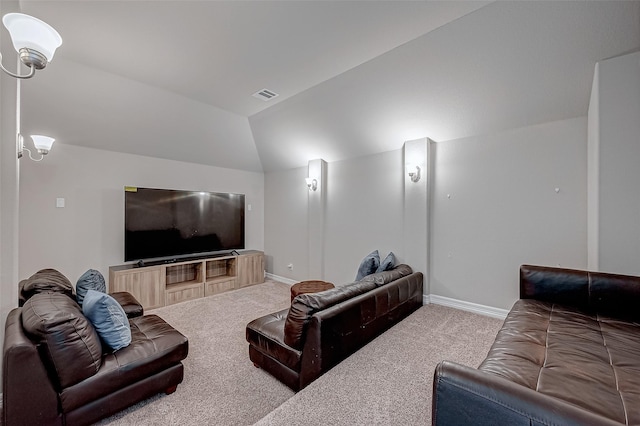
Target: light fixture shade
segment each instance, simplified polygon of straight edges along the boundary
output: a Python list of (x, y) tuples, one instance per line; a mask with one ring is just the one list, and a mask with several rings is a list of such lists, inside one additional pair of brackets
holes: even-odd
[(46, 57), (48, 62), (52, 60), (56, 49), (62, 44), (62, 39), (56, 30), (46, 23), (38, 19), (28, 15), (20, 13), (8, 13), (3, 18), (3, 23), (9, 32), (15, 49), (19, 53), (21, 48), (26, 48), (34, 50), (42, 54)]
[(39, 135), (31, 135), (31, 137), (37, 150), (42, 153), (47, 153), (50, 151), (55, 139), (47, 136)]

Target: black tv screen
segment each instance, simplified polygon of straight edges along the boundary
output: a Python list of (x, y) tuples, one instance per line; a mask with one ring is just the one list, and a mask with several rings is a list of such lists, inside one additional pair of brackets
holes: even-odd
[(125, 261), (159, 258), (238, 249), (244, 249), (245, 240), (244, 219), (245, 196), (241, 194), (201, 192), (131, 187), (125, 187)]

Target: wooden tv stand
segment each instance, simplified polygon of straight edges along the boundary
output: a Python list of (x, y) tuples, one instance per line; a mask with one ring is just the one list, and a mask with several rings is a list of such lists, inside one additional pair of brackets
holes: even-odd
[(249, 250), (241, 252), (237, 255), (219, 256), (141, 266), (134, 264), (128, 264), (109, 267), (109, 292), (127, 291), (132, 294), (142, 305), (146, 309), (152, 309), (185, 301), (203, 297), (264, 282), (264, 253), (260, 251)]

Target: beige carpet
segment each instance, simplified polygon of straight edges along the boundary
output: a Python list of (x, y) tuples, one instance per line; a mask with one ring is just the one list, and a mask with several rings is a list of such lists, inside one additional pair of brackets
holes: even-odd
[(475, 367), (481, 363), (502, 324), (499, 320), (436, 305), (426, 305), (344, 361), (262, 419), (257, 425), (285, 425), (300, 424), (299, 419), (305, 419), (304, 425), (430, 425), (433, 375), (436, 364), (444, 359)]
[(189, 355), (183, 363), (185, 367), (183, 384), (179, 384), (176, 392), (170, 395), (160, 395), (140, 403), (114, 416), (104, 420), (99, 424), (128, 425), (249, 425), (257, 421), (295, 394), (292, 390), (259, 369), (255, 368), (248, 358), (248, 344), (245, 339), (245, 324), (258, 317), (288, 307), (290, 303), (290, 287), (282, 283), (268, 282), (262, 284), (205, 298), (148, 311), (158, 315), (189, 338)]
[(501, 324), (498, 320), (435, 305), (425, 306), (369, 344), (300, 392), (296, 394), (266, 373), (254, 367), (248, 358), (248, 345), (245, 340), (245, 326), (250, 320), (289, 306), (289, 286), (272, 281), (256, 286), (150, 311), (162, 317), (190, 339), (190, 352), (185, 362), (185, 379), (174, 394), (156, 396), (101, 422), (105, 425), (250, 425), (256, 423), (260, 425), (355, 425), (429, 424), (431, 405), (431, 386), (434, 367), (443, 358), (476, 367), (485, 356)]

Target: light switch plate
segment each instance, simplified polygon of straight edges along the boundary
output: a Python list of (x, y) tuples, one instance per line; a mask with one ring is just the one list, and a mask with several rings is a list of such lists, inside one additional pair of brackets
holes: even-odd
[(63, 198), (56, 198), (56, 207), (59, 208), (64, 208), (65, 206), (65, 199)]

